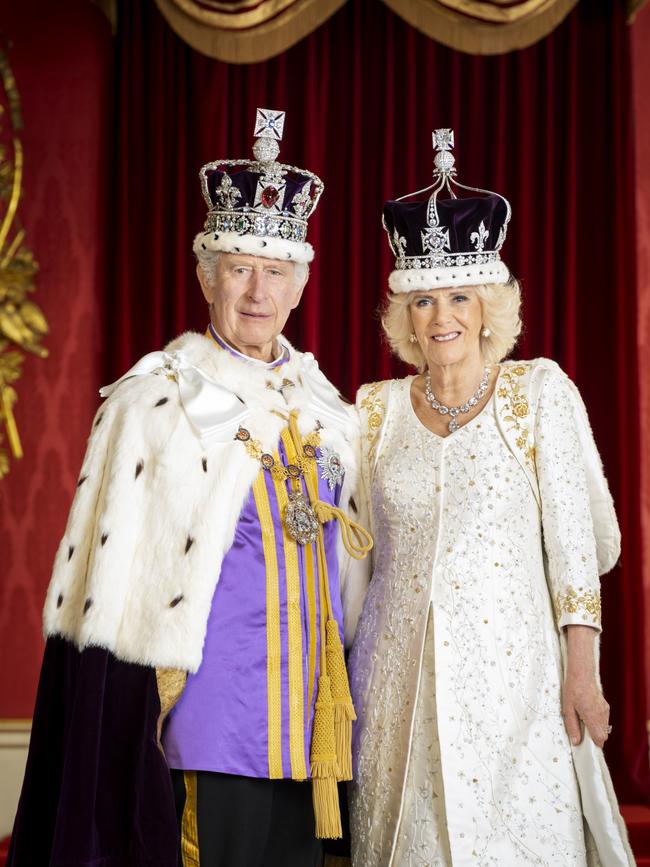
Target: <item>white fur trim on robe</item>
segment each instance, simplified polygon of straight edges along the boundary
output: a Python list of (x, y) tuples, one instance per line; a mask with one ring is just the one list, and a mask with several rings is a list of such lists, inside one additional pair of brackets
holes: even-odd
[[(196, 671), (200, 664), (208, 617), (223, 558), (232, 543), (237, 522), (260, 465), (233, 436), (204, 448), (181, 403), (178, 384), (161, 370), (156, 374), (136, 375), (120, 383), (100, 408), (95, 419), (66, 530), (58, 550), (44, 610), (45, 635), (63, 635), (81, 648), (92, 645), (106, 647), (124, 661)], [(243, 363), (217, 347), (212, 340), (191, 332), (170, 343), (165, 352), (181, 355), (210, 379), (235, 392), (247, 407), (246, 427), (266, 451), (273, 451), (287, 422), (273, 411), (299, 410), (298, 427), (304, 435), (322, 421), (321, 442), (339, 452), (346, 472), (341, 506), (345, 509), (356, 487), (356, 458), (358, 427), (354, 413), (338, 397), (311, 355), (293, 351), (281, 374), (295, 382), (295, 388), (286, 389), (287, 404), (278, 392), (266, 386), (270, 371)], [(347, 556), (339, 549), (342, 583), (348, 573)]]

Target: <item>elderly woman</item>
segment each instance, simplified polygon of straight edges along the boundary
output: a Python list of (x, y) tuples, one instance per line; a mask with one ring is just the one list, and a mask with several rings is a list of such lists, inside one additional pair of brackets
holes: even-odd
[(520, 331), (520, 289), (499, 257), (510, 215), (508, 201), (493, 193), (455, 198), (451, 130), (434, 133), (438, 182), (428, 202), (387, 202), (383, 217), (397, 260), (383, 322), (392, 349), (420, 372), (402, 379), (363, 386), (356, 401), (364, 432), (362, 469), (375, 545), (372, 578), (360, 616), (350, 660), (352, 692), (359, 719), (354, 737), (357, 772), (351, 795), (352, 863), (358, 867), (577, 865), (627, 865), (634, 864), (601, 750), (609, 732), (609, 709), (600, 689), (596, 649), (600, 625), (599, 575), (612, 567), (618, 555), (618, 526), (582, 401), (574, 385), (552, 360), (504, 362)]

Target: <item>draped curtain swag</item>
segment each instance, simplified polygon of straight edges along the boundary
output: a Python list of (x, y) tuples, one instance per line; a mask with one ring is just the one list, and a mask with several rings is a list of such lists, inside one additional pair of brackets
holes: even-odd
[(274, 57), (291, 47), (316, 29), (344, 4), (346, 0), (240, 0), (201, 2), (196, 0), (156, 0), (158, 6), (170, 25), (183, 40), (202, 54), (230, 63), (254, 63)]
[[(156, 0), (159, 8), (178, 35), (191, 46), (205, 55), (230, 63), (255, 63), (274, 57), (294, 45), (321, 25), (344, 4), (347, 0)], [(501, 54), (530, 46), (552, 32), (575, 6), (578, 0), (382, 0), (391, 10), (428, 37), (456, 50), (479, 55)], [(625, 0), (628, 15), (631, 19), (648, 0)]]

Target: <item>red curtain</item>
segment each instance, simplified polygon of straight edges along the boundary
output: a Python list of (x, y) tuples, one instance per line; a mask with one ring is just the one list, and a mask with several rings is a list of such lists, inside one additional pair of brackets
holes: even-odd
[(289, 336), (302, 348), (314, 351), (328, 375), (352, 398), (359, 383), (403, 373), (381, 342), (376, 310), (384, 294), (391, 261), (379, 218), (384, 200), (428, 185), (432, 168), (431, 130), (443, 126), (454, 127), (460, 179), (503, 192), (512, 202), (514, 216), (505, 250), (507, 262), (524, 283), (526, 328), (517, 353), (522, 357), (551, 356), (576, 380), (584, 396), (617, 503), (624, 536), (622, 563), (604, 581), (603, 676), (614, 728), (607, 750), (619, 797), (627, 802), (648, 798), (650, 791), (646, 730), (638, 476), (639, 456), (635, 335), (633, 152), (629, 107), (628, 32), (619, 0), (585, 0), (552, 35), (529, 49), (499, 57), (475, 57), (458, 54), (425, 38), (375, 0), (353, 0), (309, 37), (280, 57), (252, 66), (230, 66), (195, 53), (175, 36), (150, 0), (120, 5), (117, 45), (118, 102), (115, 147), (115, 235), (110, 244), (114, 274), (109, 300), (107, 379), (115, 378), (136, 359), (186, 328), (203, 329), (208, 315), (193, 272), (190, 241), (205, 217), (196, 172), (208, 160), (249, 155), (256, 106), (287, 110), (281, 159), (318, 172), (327, 186), (309, 230), (317, 255), (303, 302), (290, 323)]

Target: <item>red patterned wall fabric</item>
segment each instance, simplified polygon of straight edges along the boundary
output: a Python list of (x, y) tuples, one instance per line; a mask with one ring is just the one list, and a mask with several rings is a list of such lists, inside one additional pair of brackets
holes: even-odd
[(0, 13), (0, 30), (9, 42), (8, 54), (21, 97), (24, 128), (22, 138), (25, 154), (24, 192), (19, 212), (27, 233), (27, 241), (40, 265), (35, 300), (42, 306), (52, 329), (45, 342), (51, 354), (45, 361), (29, 356), (17, 386), (19, 400), (14, 409), (26, 457), (12, 462), (11, 472), (0, 484), (0, 718), (31, 717), (43, 645), (41, 613), (57, 538), (62, 534), (90, 422), (98, 402), (97, 388), (106, 345), (102, 325), (107, 293), (106, 266), (108, 255), (106, 236), (110, 170), (111, 30), (101, 11), (85, 0), (62, 0), (54, 5), (25, 0)]

